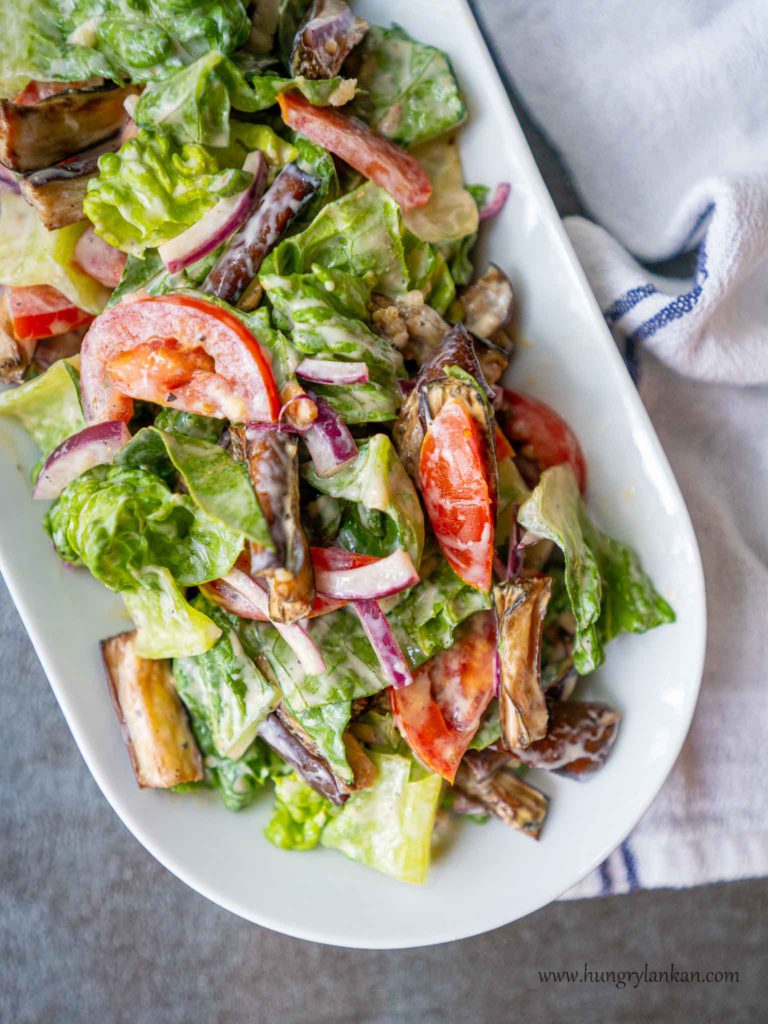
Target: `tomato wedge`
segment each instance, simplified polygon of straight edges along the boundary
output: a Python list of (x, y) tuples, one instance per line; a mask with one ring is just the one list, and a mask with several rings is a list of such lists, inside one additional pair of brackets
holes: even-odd
[(408, 210), (425, 205), (431, 196), (432, 187), (428, 176), (416, 159), (394, 143), (374, 131), (361, 120), (332, 107), (315, 107), (296, 91), (278, 94), (278, 101), (284, 123), (345, 161), (356, 170), (389, 192), (402, 208)]
[(109, 288), (115, 288), (120, 282), (128, 256), (99, 237), (91, 225), (82, 235), (76, 245), (71, 262), (76, 268)]
[[(507, 389), (503, 389), (503, 408), (512, 413), (504, 423), (505, 433), (510, 440), (530, 446), (531, 454), (542, 470), (563, 463), (570, 463), (582, 493), (586, 491), (587, 475), (586, 461), (578, 439), (566, 421), (550, 407), (544, 403)], [(522, 454), (529, 456), (524, 447)]]
[(420, 453), (420, 479), (423, 499), (433, 530), (447, 560), (457, 575), (469, 585), (481, 591), (487, 591), (491, 588), (494, 541), (494, 520), (492, 495), (483, 454), (484, 448), (479, 427), (463, 403), (455, 398), (447, 401), (432, 422), (425, 436)]
[(4, 291), (7, 315), (15, 338), (21, 341), (58, 336), (93, 319), (92, 314), (86, 312), (73, 305), (70, 300), (56, 289), (46, 285), (6, 287)]
[(40, 101), (65, 92), (75, 90), (82, 90), (103, 84), (103, 78), (94, 77), (87, 80), (75, 82), (48, 82), (31, 80), (21, 92), (17, 94), (13, 101), (16, 105), (28, 106), (33, 105)]
[(495, 618), (493, 612), (481, 612), (459, 627), (455, 644), (449, 649), (439, 653), (414, 672), (414, 682), (400, 690), (390, 689), (391, 706), (399, 730), (413, 751), (424, 765), (452, 783), (461, 760), (478, 728), (480, 720), (494, 693), (496, 674), (496, 633)]
[[(84, 338), (81, 354), (81, 391), (86, 420), (90, 423), (113, 419), (130, 420), (134, 397), (189, 412), (225, 418), (235, 422), (254, 420), (275, 422), (281, 405), (269, 360), (255, 337), (233, 313), (195, 296), (176, 294), (128, 299), (97, 317)], [(170, 365), (180, 368), (183, 363), (188, 371), (185, 381), (169, 390), (164, 384)], [(157, 377), (153, 377), (153, 365), (127, 358), (121, 363), (118, 358), (136, 348), (146, 356), (154, 351)], [(182, 352), (194, 353), (191, 362), (180, 357)], [(109, 372), (117, 366), (119, 385)], [(154, 348), (141, 347), (153, 342), (161, 343)], [(205, 361), (200, 353), (206, 353), (212, 362)]]

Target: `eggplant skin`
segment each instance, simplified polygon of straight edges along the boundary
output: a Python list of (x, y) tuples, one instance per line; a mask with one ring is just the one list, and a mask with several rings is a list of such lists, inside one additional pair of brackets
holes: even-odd
[(566, 701), (552, 705), (550, 726), (545, 738), (529, 746), (526, 750), (516, 751), (516, 756), (528, 766), (555, 772), (582, 781), (603, 767), (616, 739), (620, 720), (620, 713), (607, 705), (597, 702)]
[(83, 201), (85, 197), (88, 183), (92, 175), (88, 175), (81, 178), (58, 180), (52, 180), (40, 185), (22, 179), (19, 184), (24, 199), (34, 208), (45, 228), (50, 231), (75, 223), (83, 219)]
[(302, 776), (307, 783), (336, 806), (343, 806), (349, 798), (351, 790), (344, 782), (337, 777), (328, 764), (316, 750), (310, 747), (311, 742), (298, 724), (282, 706), (267, 717), (259, 730), (259, 737)]
[(302, 75), (310, 79), (329, 79), (338, 74), (346, 58), (354, 47), (362, 40), (368, 29), (367, 21), (353, 14), (345, 0), (314, 0), (298, 30), (293, 43), (290, 61), (291, 71), (294, 76)]
[(169, 661), (144, 659), (135, 654), (136, 631), (116, 635), (100, 643), (111, 695), (138, 784), (142, 788), (169, 788), (181, 783), (199, 781), (204, 777), (203, 760), (192, 733), (185, 710), (174, 685)]
[(52, 96), (30, 106), (17, 105), (6, 99), (0, 99), (0, 162), (10, 169), (21, 172), (36, 171), (50, 166), (100, 143), (118, 132), (126, 119), (123, 103), (127, 95), (136, 92), (134, 87), (122, 88), (101, 88), (67, 92)]
[[(17, 384), (21, 383), (33, 357), (37, 343), (36, 341), (19, 341), (14, 337), (9, 324), (0, 312), (0, 383), (9, 384)], [(4, 301), (0, 294), (0, 302), (4, 306)]]
[(476, 764), (473, 759), (474, 752), (469, 752), (463, 760), (458, 771), (454, 789), (474, 804), (480, 804), (489, 813), (494, 815), (508, 825), (537, 840), (540, 836), (549, 807), (549, 797), (523, 780), (510, 767), (502, 767), (488, 775), (484, 765)]
[(499, 649), (501, 669), (500, 715), (502, 740), (507, 748), (514, 751), (523, 750), (546, 736), (549, 720), (548, 708), (541, 680), (541, 650), (544, 619), (551, 594), (552, 580), (548, 576), (514, 579), (495, 586), (493, 593), (498, 620)]

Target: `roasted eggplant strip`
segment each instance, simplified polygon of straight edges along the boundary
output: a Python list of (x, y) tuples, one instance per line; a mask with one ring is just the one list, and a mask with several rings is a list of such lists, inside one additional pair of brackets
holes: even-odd
[(113, 702), (120, 721), (124, 738), (139, 786), (143, 788), (169, 788), (181, 783), (201, 780), (204, 774), (202, 757), (192, 734), (184, 707), (176, 691), (169, 662), (164, 660), (150, 660), (139, 657), (135, 651), (136, 632), (130, 632), (109, 638), (100, 644)]
[(259, 731), (260, 738), (301, 775), (308, 784), (337, 806), (341, 806), (348, 800), (351, 790), (335, 775), (326, 761), (308, 745), (308, 739), (295, 721), (282, 707), (268, 716)]
[(344, 61), (354, 47), (362, 40), (368, 29), (367, 21), (353, 14), (345, 0), (314, 0), (299, 28), (293, 42), (290, 63), (292, 74), (310, 79), (330, 79), (338, 74)]
[(116, 134), (121, 128), (126, 118), (123, 104), (126, 96), (136, 92), (136, 88), (114, 88), (110, 87), (67, 92), (52, 96), (30, 106), (18, 105), (6, 99), (0, 99), (0, 162), (13, 170), (23, 172), (40, 170), (97, 145)]
[(498, 621), (499, 651), (501, 670), (500, 709), (501, 733), (505, 746), (511, 750), (524, 749), (547, 734), (548, 709), (541, 681), (541, 651), (544, 620), (553, 582), (547, 577), (534, 577), (525, 579), (515, 579), (496, 585), (493, 592)]
[(470, 333), (486, 339), (502, 339), (504, 335), (497, 335), (498, 331), (503, 330), (510, 322), (514, 306), (514, 291), (511, 282), (505, 273), (495, 264), (491, 263), (481, 277), (466, 288), (458, 298), (465, 311), (464, 325)]
[(454, 788), (474, 805), (481, 805), (487, 813), (492, 814), (508, 825), (523, 832), (535, 839), (539, 838), (549, 806), (549, 797), (520, 778), (513, 769), (506, 767), (480, 778), (473, 769), (471, 756), (467, 755), (459, 768)]
[(569, 701), (555, 704), (552, 708), (550, 725), (546, 737), (532, 744), (525, 750), (515, 751), (515, 755), (526, 765), (551, 771), (580, 780), (585, 779), (603, 766), (616, 739), (620, 718), (619, 712), (602, 703)]
[(2, 289), (0, 289), (0, 383), (11, 384), (21, 383), (34, 355), (37, 342), (33, 340), (20, 341), (16, 339), (4, 314), (5, 302), (2, 298)]
[(302, 171), (294, 164), (288, 164), (279, 173), (252, 215), (236, 233), (214, 266), (203, 285), (202, 290), (234, 305), (240, 304), (244, 308), (250, 308), (248, 301), (248, 288), (254, 281), (264, 259), (280, 237), (313, 197), (320, 184), (318, 179)]
[(44, 226), (50, 231), (84, 219), (83, 202), (89, 181), (98, 171), (98, 159), (103, 153), (118, 150), (122, 140), (122, 134), (117, 134), (108, 142), (76, 156), (43, 169), (28, 173), (19, 180), (19, 187), (26, 201), (35, 208)]
[(421, 291), (411, 291), (400, 297), (394, 298), (376, 293), (371, 298), (371, 318), (374, 331), (387, 339), (402, 352), (405, 358), (423, 365), (436, 350), (450, 329), (449, 325), (438, 312), (426, 304)]

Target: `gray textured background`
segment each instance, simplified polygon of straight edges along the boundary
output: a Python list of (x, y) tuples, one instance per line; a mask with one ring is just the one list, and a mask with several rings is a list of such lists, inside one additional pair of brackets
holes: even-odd
[[(183, 1022), (279, 1024), (446, 1024), (470, 1021), (494, 1024), (600, 1020), (638, 1024), (648, 1021), (751, 1022), (767, 1019), (768, 880), (553, 905), (513, 925), (477, 938), (423, 950), (382, 953), (341, 950), (290, 939), (249, 924), (207, 902), (168, 873), (131, 836), (103, 799), (80, 757), (4, 587), (0, 583), (0, 650), (3, 659), (0, 755), (0, 885), (0, 1023), (5, 1024), (175, 1024)], [(644, 984), (635, 989), (595, 983), (542, 983), (537, 972), (549, 969), (634, 970), (667, 968), (670, 962), (689, 970), (736, 970), (741, 981), (728, 984)], [(528, 137), (562, 214), (580, 210), (556, 159), (519, 109)], [(500, 0), (476, 0), (475, 6), (491, 30), (504, 11)]]

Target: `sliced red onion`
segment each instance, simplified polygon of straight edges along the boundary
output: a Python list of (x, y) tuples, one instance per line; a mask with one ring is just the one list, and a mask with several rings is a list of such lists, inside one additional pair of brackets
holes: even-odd
[(268, 617), (261, 609), (256, 607), (252, 602), (226, 580), (219, 578), (198, 587), (211, 602), (242, 618), (260, 621), (268, 621)]
[(399, 379), (397, 382), (400, 393), (403, 398), (407, 397), (414, 389), (417, 381), (409, 379)]
[(317, 474), (322, 477), (331, 476), (347, 463), (356, 458), (358, 451), (355, 441), (345, 424), (325, 400), (315, 395), (310, 395), (318, 409), (317, 417), (303, 436)]
[(305, 358), (296, 368), (297, 376), (317, 383), (332, 384), (348, 384), (369, 383), (369, 373), (367, 364), (363, 362), (345, 362), (315, 358)]
[(494, 693), (494, 697), (499, 697), (501, 692), (501, 655), (498, 646), (495, 655)]
[(125, 422), (114, 420), (89, 426), (62, 442), (47, 458), (38, 476), (32, 492), (33, 499), (56, 499), (68, 484), (88, 470), (96, 466), (112, 462), (115, 456), (132, 438)]
[(347, 600), (367, 600), (387, 597), (419, 582), (419, 578), (410, 556), (406, 551), (400, 549), (392, 554), (369, 564), (346, 569), (316, 569), (315, 574), (316, 591), (323, 596)]
[(499, 214), (503, 208), (511, 192), (511, 184), (506, 182), (498, 184), (495, 189), (488, 202), (479, 210), (479, 219), (481, 222), (489, 219)]
[(158, 252), (169, 272), (175, 274), (210, 253), (230, 237), (250, 215), (260, 199), (266, 183), (266, 161), (262, 152), (256, 151), (248, 155), (243, 168), (253, 174), (252, 182), (241, 192), (221, 199), (198, 221), (179, 235), (158, 247)]
[(0, 164), (0, 191), (5, 190), (20, 193), (20, 187), (16, 178), (13, 172), (2, 164)]
[(326, 671), (326, 665), (319, 650), (305, 629), (298, 622), (290, 623), (280, 623), (269, 618), (268, 609), (268, 595), (263, 586), (246, 573), (237, 569), (233, 569), (216, 583), (225, 585), (227, 589), (252, 608), (253, 612), (246, 617), (255, 619), (258, 615), (262, 620), (270, 622), (293, 651), (307, 675), (319, 675)]
[(357, 614), (365, 632), (379, 660), (384, 676), (389, 684), (398, 689), (410, 684), (413, 680), (408, 664), (397, 642), (388, 620), (375, 600), (354, 601), (352, 606)]
[(307, 428), (298, 428), (292, 424), (284, 421), (249, 421), (246, 425), (246, 435), (248, 438), (248, 432), (271, 431), (284, 432), (298, 434), (304, 434)]

